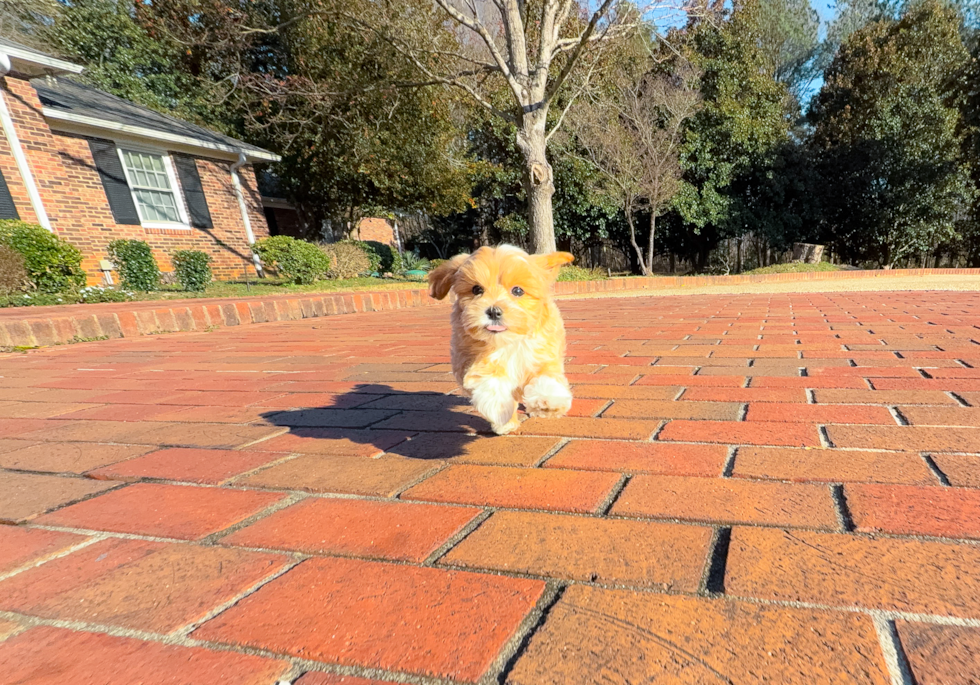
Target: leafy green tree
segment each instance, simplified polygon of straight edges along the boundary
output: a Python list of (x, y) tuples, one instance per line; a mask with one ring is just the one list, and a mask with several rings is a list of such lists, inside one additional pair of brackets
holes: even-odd
[(753, 10), (760, 49), (765, 59), (770, 62), (773, 75), (778, 82), (784, 83), (797, 103), (803, 101), (822, 68), (821, 58), (822, 48), (818, 35), (820, 24), (819, 16), (809, 0), (759, 0), (758, 6)]
[(826, 73), (825, 83), (810, 112), (815, 126), (813, 142), (820, 163), (823, 228), (836, 253), (852, 260), (870, 261), (889, 267), (956, 237), (956, 220), (965, 214), (974, 196), (968, 166), (961, 158), (960, 116), (950, 78), (967, 63), (968, 55), (959, 34), (960, 20), (956, 10), (936, 0), (926, 0), (911, 7), (899, 21), (879, 21), (849, 35)]
[[(221, 0), (169, 0), (165, 2), (137, 2), (133, 0), (64, 0), (57, 12), (34, 18), (34, 32), (57, 52), (86, 66), (83, 78), (95, 86), (139, 103), (218, 129), (281, 153), (284, 160), (274, 169), (283, 188), (305, 216), (315, 238), (326, 224), (341, 238), (364, 213), (419, 211), (442, 213), (458, 209), (470, 201), (467, 165), (455, 101), (439, 88), (416, 88), (418, 72), (413, 63), (377, 34), (346, 18), (352, 13), (365, 15), (376, 5), (368, 0), (322, 2), (315, 13), (301, 0), (271, 0), (259, 3), (228, 3)], [(406, 32), (424, 28), (414, 20), (419, 3), (399, 3)]]
[[(724, 22), (700, 21), (689, 27), (684, 40), (687, 57), (700, 72), (701, 109), (689, 120), (680, 159), (684, 171), (681, 187), (674, 201), (679, 220), (670, 232), (674, 247), (682, 245), (686, 256), (695, 258), (703, 269), (709, 253), (719, 239), (740, 235), (751, 228), (745, 216), (751, 215), (755, 204), (766, 195), (746, 193), (744, 179), (749, 176), (764, 178), (759, 170), (770, 166), (778, 149), (789, 140), (791, 106), (786, 85), (776, 79), (776, 62), (763, 47), (759, 0), (746, 0)], [(691, 234), (684, 238), (679, 231)]]
[(64, 57), (84, 65), (87, 69), (79, 78), (93, 86), (160, 111), (196, 121), (206, 118), (212, 126), (226, 128), (223, 122), (215, 122), (213, 114), (206, 114), (214, 105), (208, 106), (207, 83), (184, 68), (182, 61), (185, 48), (169, 34), (149, 31), (143, 22), (156, 5), (143, 8), (143, 4), (119, 0), (65, 0), (54, 14), (45, 18), (37, 17), (34, 30), (39, 40)]

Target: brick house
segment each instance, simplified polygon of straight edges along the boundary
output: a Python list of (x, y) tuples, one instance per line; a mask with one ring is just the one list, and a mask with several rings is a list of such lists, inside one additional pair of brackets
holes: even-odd
[[(257, 173), (258, 187), (268, 226), (272, 235), (284, 235), (300, 238), (307, 238), (311, 228), (304, 222), (296, 208), (281, 189), (277, 178), (269, 169), (263, 169)], [(357, 227), (349, 233), (349, 238), (367, 241), (375, 241), (400, 249), (401, 243), (396, 223), (388, 219), (376, 217), (365, 217), (358, 220)], [(326, 240), (335, 240), (340, 238), (339, 231), (335, 231), (333, 236), (328, 236)]]
[(169, 254), (178, 249), (199, 249), (211, 254), (216, 279), (240, 278), (246, 270), (254, 275), (256, 267), (249, 245), (269, 233), (252, 163), (278, 161), (277, 154), (162, 114), (66, 78), (82, 71), (82, 67), (0, 38), (0, 219), (18, 219), (39, 224), (80, 248), (90, 284), (102, 281), (100, 266), (110, 241), (118, 238), (141, 239), (150, 243), (162, 271), (171, 271)]

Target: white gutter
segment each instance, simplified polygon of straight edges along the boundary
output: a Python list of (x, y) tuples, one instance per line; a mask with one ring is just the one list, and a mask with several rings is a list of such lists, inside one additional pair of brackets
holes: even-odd
[[(66, 122), (102, 130), (118, 132), (127, 135), (183, 145), (194, 148), (218, 151), (235, 154), (242, 154), (241, 148), (226, 144), (209, 142), (187, 136), (159, 131), (139, 126), (130, 125), (72, 113), (49, 107), (42, 107), (42, 113), (46, 119)], [(280, 162), (280, 156), (270, 152), (256, 150), (252, 150), (245, 153), (249, 158), (273, 162)]]
[[(231, 176), (233, 185), (238, 202), (243, 222), (245, 227), (246, 235), (249, 246), (252, 246), (256, 242), (255, 239), (238, 171), (238, 169), (247, 162), (246, 156), (243, 152), (239, 152), (238, 161), (231, 166)], [(260, 257), (253, 252), (253, 261), (258, 275), (262, 277), (263, 273)]]
[(46, 69), (69, 73), (80, 74), (84, 69), (82, 66), (41, 53), (28, 49), (22, 49), (10, 45), (6, 45), (1, 47), (7, 57), (22, 61), (30, 65), (36, 65)]
[[(9, 144), (23, 182), (25, 186), (35, 214), (39, 224), (48, 231), (54, 232), (45, 210), (36, 184), (27, 159), (22, 148), (11, 116), (1, 89), (0, 90), (0, 123)], [(6, 76), (12, 68), (10, 58), (7, 54), (0, 52), (0, 77)]]

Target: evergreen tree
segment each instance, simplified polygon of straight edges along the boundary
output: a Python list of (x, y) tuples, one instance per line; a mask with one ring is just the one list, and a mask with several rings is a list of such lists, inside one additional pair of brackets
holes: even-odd
[(964, 215), (973, 198), (968, 167), (961, 158), (960, 113), (956, 106), (953, 79), (969, 58), (959, 34), (960, 20), (956, 10), (938, 0), (926, 0), (910, 8), (899, 21), (880, 21), (849, 35), (826, 73), (825, 83), (810, 112), (815, 128), (813, 142), (820, 166), (823, 230), (836, 253), (850, 260), (872, 262), (890, 267), (954, 238), (956, 220)]
[(723, 22), (701, 21), (688, 28), (684, 41), (689, 59), (700, 72), (701, 109), (689, 121), (680, 160), (684, 172), (681, 188), (673, 203), (681, 221), (675, 221), (668, 242), (689, 258), (696, 258), (700, 267), (706, 266), (708, 255), (720, 239), (741, 235), (754, 228), (750, 218), (757, 209), (756, 204), (765, 194), (747, 193), (747, 178), (766, 178), (765, 169), (774, 163), (777, 151), (789, 140), (792, 107), (786, 85), (776, 79), (777, 62), (772, 51), (764, 49), (762, 16), (760, 0), (748, 0), (738, 5), (729, 19)]

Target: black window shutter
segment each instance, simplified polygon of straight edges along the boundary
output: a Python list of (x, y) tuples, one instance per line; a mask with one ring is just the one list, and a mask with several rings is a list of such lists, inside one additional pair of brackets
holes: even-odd
[(211, 229), (213, 225), (206, 198), (194, 158), (186, 155), (173, 155), (174, 161), (186, 204), (190, 214), (191, 225), (196, 228)]
[(12, 219), (16, 220), (20, 218), (2, 172), (0, 172), (0, 219)]
[(111, 141), (100, 139), (89, 139), (89, 146), (109, 203), (116, 224), (140, 225), (140, 221), (115, 144)]

